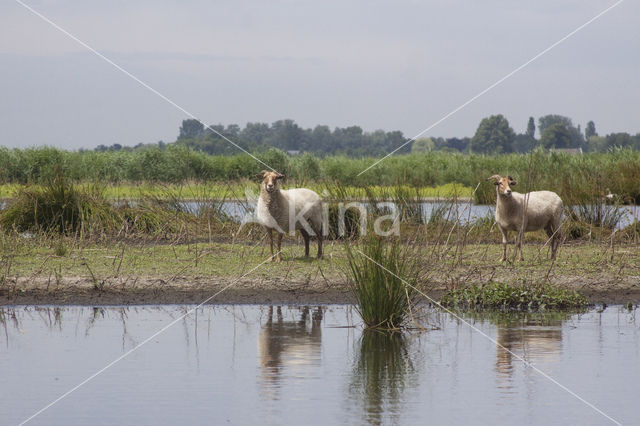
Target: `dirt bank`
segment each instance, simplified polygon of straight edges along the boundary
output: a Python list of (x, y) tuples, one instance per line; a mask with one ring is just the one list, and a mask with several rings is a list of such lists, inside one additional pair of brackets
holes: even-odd
[[(19, 279), (5, 284), (0, 290), (0, 305), (50, 304), (63, 305), (133, 305), (156, 304), (198, 304), (204, 302), (214, 304), (344, 304), (353, 303), (353, 298), (344, 279), (336, 279), (329, 281), (322, 279), (299, 281), (268, 278), (244, 278), (238, 281), (231, 278), (178, 278), (171, 281), (155, 277), (137, 277), (123, 285), (121, 280), (104, 280), (97, 288), (92, 280), (81, 277), (66, 277), (55, 283), (45, 279)], [(564, 288), (576, 290), (589, 299), (592, 303), (625, 304), (629, 302), (640, 304), (640, 277), (615, 277), (602, 274), (596, 276), (572, 278), (556, 277), (550, 279), (551, 284)], [(432, 281), (430, 285), (423, 284), (423, 292), (437, 301), (450, 284)], [(465, 285), (487, 283), (486, 275), (481, 273), (465, 281)]]

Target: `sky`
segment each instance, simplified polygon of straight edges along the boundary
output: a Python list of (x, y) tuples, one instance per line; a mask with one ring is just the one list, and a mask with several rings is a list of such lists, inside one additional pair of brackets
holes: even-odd
[[(21, 0), (167, 98), (158, 96), (13, 0), (0, 2), (0, 146), (24, 148), (47, 145), (68, 149), (93, 148), (100, 145), (170, 142), (176, 139), (181, 122), (191, 114), (207, 124), (239, 124), (292, 119), (304, 128), (326, 125), (332, 128), (359, 125), (365, 130), (400, 130), (408, 137), (414, 137), (613, 4), (612, 0), (539, 0), (535, 2), (438, 0), (434, 1), (400, 0), (167, 1)], [(517, 133), (525, 130), (528, 118), (557, 113), (569, 117), (583, 128), (592, 119), (600, 135), (616, 132), (640, 133), (640, 45), (640, 2), (626, 0), (580, 31), (426, 132), (423, 136), (472, 137), (481, 119), (494, 114), (503, 114)]]

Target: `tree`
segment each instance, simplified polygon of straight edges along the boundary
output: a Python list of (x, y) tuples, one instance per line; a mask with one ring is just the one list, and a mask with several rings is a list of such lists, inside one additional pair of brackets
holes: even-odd
[(512, 145), (512, 151), (519, 153), (527, 153), (534, 149), (537, 145), (537, 141), (532, 137), (527, 134), (518, 134), (515, 139)]
[(589, 138), (586, 142), (585, 147), (586, 152), (602, 152), (606, 150), (606, 146), (607, 142), (606, 138), (598, 136), (599, 135), (594, 135)]
[(606, 136), (606, 144), (607, 148), (615, 148), (619, 147), (624, 148), (633, 147), (633, 140), (630, 134), (623, 132), (620, 133), (613, 133)]
[(414, 141), (411, 146), (411, 153), (423, 153), (428, 152), (434, 149), (435, 145), (434, 141), (430, 138), (419, 138)]
[(333, 137), (331, 131), (329, 127), (325, 125), (317, 125), (310, 133), (309, 138), (308, 149), (309, 151), (318, 153), (329, 152), (333, 149), (338, 148), (333, 145)]
[(193, 138), (201, 137), (204, 133), (204, 125), (199, 121), (195, 119), (186, 119), (188, 120), (183, 120), (178, 138), (178, 139)]
[(515, 139), (515, 133), (504, 116), (500, 114), (485, 118), (481, 121), (475, 134), (471, 141), (471, 148), (473, 152), (484, 153), (503, 153), (510, 152), (512, 144)]
[(240, 133), (240, 137), (242, 140), (249, 141), (257, 145), (263, 145), (265, 139), (269, 137), (271, 131), (269, 124), (265, 123), (256, 123), (248, 122), (245, 127)]
[(533, 117), (529, 117), (527, 128), (525, 135), (532, 139), (535, 139), (535, 121)]
[(538, 129), (541, 135), (545, 132), (546, 129), (555, 124), (563, 124), (569, 133), (571, 142), (566, 148), (575, 148), (584, 146), (585, 141), (582, 133), (579, 128), (574, 126), (571, 119), (564, 116), (554, 114), (550, 114), (539, 118), (539, 122)]
[(271, 135), (264, 143), (270, 146), (278, 148), (284, 151), (306, 149), (306, 135), (303, 129), (298, 126), (293, 120), (289, 119), (275, 121), (271, 127)]
[(447, 146), (456, 150), (462, 152), (466, 151), (469, 146), (470, 142), (470, 138), (466, 137), (461, 139), (460, 138), (452, 137), (454, 138), (449, 138), (445, 141)]
[(585, 129), (585, 140), (589, 140), (592, 136), (598, 136), (597, 131), (596, 133), (595, 125), (593, 121), (589, 121)]
[(546, 127), (540, 138), (540, 144), (547, 149), (556, 148), (564, 149), (565, 148), (571, 148), (572, 142), (571, 133), (565, 124), (561, 122), (558, 122), (550, 126)]

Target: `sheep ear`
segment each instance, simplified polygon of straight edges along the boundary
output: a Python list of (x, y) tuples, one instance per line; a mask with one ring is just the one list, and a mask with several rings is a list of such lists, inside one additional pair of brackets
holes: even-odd
[(265, 170), (263, 170), (254, 176), (259, 179), (263, 179), (265, 174), (269, 172)]
[(285, 176), (279, 173), (278, 174), (276, 177), (276, 179), (284, 179), (285, 177)]
[(509, 181), (509, 185), (511, 186), (515, 186), (517, 185), (517, 181), (516, 181), (510, 176), (508, 176)]

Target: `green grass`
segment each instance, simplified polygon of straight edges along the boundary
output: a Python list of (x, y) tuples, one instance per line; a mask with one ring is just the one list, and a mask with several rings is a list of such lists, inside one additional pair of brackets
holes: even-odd
[[(531, 154), (487, 155), (468, 155), (437, 152), (391, 156), (365, 173), (359, 174), (380, 158), (351, 158), (344, 156), (313, 157), (306, 155), (294, 157), (272, 150), (257, 155), (286, 175), (292, 186), (302, 186), (320, 189), (326, 184), (340, 183), (351, 188), (407, 186), (414, 188), (436, 188), (455, 183), (465, 188), (465, 197), (480, 183), (474, 195), (475, 201), (482, 204), (492, 204), (495, 199), (494, 186), (485, 180), (494, 173), (513, 175), (520, 184), (515, 188), (520, 192), (543, 189), (556, 191), (567, 204), (590, 203), (601, 198), (610, 191), (617, 196), (620, 203), (640, 203), (640, 188), (637, 184), (637, 177), (640, 173), (640, 152), (627, 149), (619, 149), (604, 153), (593, 153), (575, 156), (537, 151)], [(21, 150), (0, 148), (0, 180), (7, 184), (28, 183), (40, 184), (53, 178), (58, 167), (67, 178), (77, 182), (96, 182), (116, 184), (130, 182), (170, 184), (177, 188), (188, 182), (219, 182), (226, 190), (228, 182), (242, 194), (244, 188), (237, 188), (237, 182), (251, 182), (252, 187), (258, 186), (250, 179), (265, 166), (247, 155), (213, 156), (172, 145), (165, 150), (155, 149), (128, 152), (71, 152), (48, 147)], [(136, 186), (106, 195), (111, 198), (137, 197), (139, 190)], [(455, 191), (426, 190), (422, 196), (447, 197)], [(197, 189), (195, 196), (210, 191), (209, 184), (203, 184), (204, 188)], [(11, 187), (3, 188), (2, 196), (10, 196)], [(354, 196), (361, 195), (360, 190), (354, 189)], [(212, 193), (217, 197), (224, 196), (218, 191)]]
[(476, 285), (448, 291), (443, 296), (441, 302), (442, 306), (475, 310), (490, 309), (509, 310), (570, 309), (581, 308), (588, 305), (587, 300), (577, 292), (552, 286), (548, 284), (540, 285), (513, 285), (495, 282), (484, 285)]
[[(213, 182), (209, 183), (195, 182), (189, 182), (177, 184), (168, 184), (148, 182), (111, 184), (102, 186), (103, 195), (108, 199), (121, 200), (132, 200), (150, 197), (154, 197), (167, 199), (176, 198), (184, 200), (229, 199), (245, 198), (246, 190), (255, 193), (259, 193), (259, 183), (251, 180), (241, 180), (232, 182)], [(459, 184), (452, 183), (433, 187), (425, 187), (411, 188), (405, 185), (401, 187), (411, 191), (416, 198), (437, 198), (441, 199), (455, 197), (466, 198), (471, 196), (472, 190)], [(318, 182), (305, 184), (307, 187), (329, 198), (334, 198), (354, 200), (366, 199), (368, 194), (363, 187), (347, 186), (341, 187), (339, 195), (332, 184)], [(0, 198), (7, 199), (15, 198), (18, 193), (28, 188), (33, 191), (43, 191), (44, 185), (27, 185), (11, 183), (0, 184)], [(393, 186), (372, 186), (368, 189), (377, 197), (384, 199), (395, 198), (393, 194), (397, 187)], [(295, 181), (283, 184), (284, 189), (295, 187)]]
[(350, 286), (357, 302), (356, 308), (367, 328), (396, 329), (401, 328), (408, 319), (409, 312), (415, 293), (414, 289), (417, 281), (416, 271), (410, 258), (410, 253), (401, 247), (398, 241), (387, 243), (381, 238), (374, 236), (366, 238), (359, 246), (347, 249), (348, 277)]
[[(237, 278), (269, 257), (269, 249), (259, 228), (252, 239), (241, 238), (234, 241), (210, 242), (204, 228), (200, 234), (177, 233), (169, 240), (96, 239), (92, 240), (80, 239), (73, 235), (68, 236), (6, 232), (0, 232), (0, 290), (18, 291), (34, 286), (51, 285), (53, 289), (60, 279), (69, 285), (77, 280), (92, 280), (125, 289), (136, 287), (137, 280), (155, 283), (160, 290), (164, 284), (180, 280), (194, 286)], [(446, 247), (429, 242), (403, 247), (415, 261), (421, 277), (414, 283), (420, 290), (429, 293), (445, 289), (458, 290), (473, 285), (500, 290), (496, 282), (514, 284), (515, 290), (502, 291), (523, 307), (530, 302), (519, 299), (523, 290), (535, 289), (551, 274), (552, 283), (559, 289), (570, 291), (585, 288), (593, 292), (622, 291), (633, 290), (636, 277), (640, 275), (640, 251), (635, 243), (616, 244), (613, 248), (605, 241), (580, 242), (562, 246), (556, 263), (552, 264), (544, 250), (540, 253), (539, 244), (525, 244), (524, 248), (525, 262), (497, 262), (501, 254), (501, 246), (497, 240), (490, 243)], [(346, 282), (344, 272), (350, 269), (347, 244), (333, 241), (325, 244), (325, 257), (321, 260), (303, 258), (304, 246), (300, 238), (285, 237), (283, 248), (283, 263), (265, 263), (246, 278), (266, 283), (266, 288), (323, 291), (335, 290), (349, 292), (354, 289)], [(378, 269), (361, 272), (362, 276), (371, 276), (383, 283), (397, 284)], [(352, 253), (363, 268), (371, 268), (372, 263), (352, 249)], [(458, 306), (466, 299), (474, 301), (477, 294), (457, 292)], [(404, 303), (406, 296), (396, 285), (397, 304)], [(411, 282), (411, 272), (397, 274)], [(399, 320), (394, 318), (389, 322), (397, 327)], [(382, 320), (372, 319), (370, 324), (379, 324)], [(546, 309), (555, 307), (546, 300)], [(376, 289), (387, 291), (385, 285)], [(538, 301), (544, 300), (541, 296), (536, 296)]]
[(20, 189), (11, 201), (0, 213), (0, 226), (6, 229), (15, 229), (19, 231), (37, 231), (65, 233), (88, 229), (94, 223), (98, 223), (102, 227), (118, 221), (117, 215), (114, 208), (104, 197), (99, 187), (91, 185), (87, 186), (80, 186), (69, 183), (61, 174), (47, 184), (37, 188), (29, 187)]

